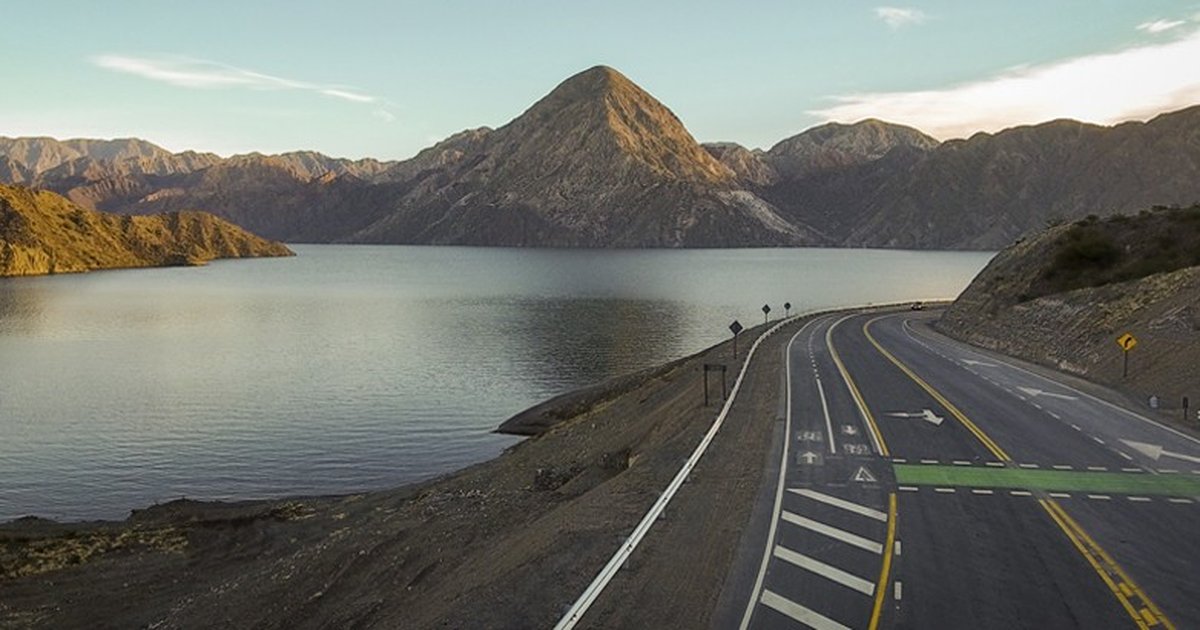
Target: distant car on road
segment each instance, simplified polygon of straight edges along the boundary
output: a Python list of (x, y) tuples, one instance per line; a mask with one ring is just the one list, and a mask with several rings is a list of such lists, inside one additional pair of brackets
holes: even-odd
[(910, 310), (916, 311), (923, 310), (924, 307), (922, 302), (918, 301), (911, 304)]

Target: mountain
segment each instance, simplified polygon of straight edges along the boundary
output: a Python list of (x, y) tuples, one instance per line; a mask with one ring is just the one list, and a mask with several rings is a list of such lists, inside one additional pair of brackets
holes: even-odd
[(504, 127), (464, 139), (463, 152), (439, 168), (422, 171), (387, 216), (350, 236), (351, 242), (586, 247), (661, 247), (799, 245), (817, 242), (809, 231), (781, 218), (772, 206), (738, 185), (735, 174), (705, 151), (670, 110), (619, 72), (600, 65), (569, 78)]
[(1104, 216), (1156, 205), (1189, 205), (1200, 200), (1200, 106), (1158, 116), (1147, 122), (1128, 122), (1110, 128), (1064, 120), (1006, 130), (993, 135), (981, 133), (964, 140), (945, 142), (916, 162), (890, 174), (869, 193), (867, 217), (844, 239), (847, 245), (891, 247), (999, 249), (1021, 236), (1057, 221), (1077, 219), (1093, 213)]
[[(1153, 394), (1174, 406), (1200, 382), (1200, 205), (1185, 209), (1158, 209), (1103, 219), (1092, 217), (1044, 230), (1006, 248), (975, 278), (936, 325), (940, 331), (966, 341), (1132, 391), (1143, 399)], [(1131, 352), (1129, 377), (1123, 377), (1123, 355), (1115, 340), (1125, 333), (1132, 333), (1139, 342)]]
[(293, 255), (284, 245), (264, 240), (206, 213), (186, 212), (154, 216), (121, 216), (87, 210), (54, 193), (0, 184), (0, 276), (12, 276), (83, 272), (98, 269), (199, 264), (215, 258)]
[(764, 151), (724, 142), (699, 145), (669, 108), (615, 70), (600, 65), (569, 78), (504, 127), (463, 130), (403, 161), (350, 160), (304, 151), (269, 156), (255, 153), (228, 157), (192, 152), (174, 154), (140, 139), (58, 141), (48, 138), (0, 138), (0, 181), (57, 191), (85, 208), (129, 214), (159, 213), (200, 207), (269, 238), (300, 242), (402, 243), (577, 247), (820, 246), (994, 250), (1055, 222), (1158, 205), (1188, 205), (1200, 199), (1200, 106), (1112, 127), (1061, 120), (941, 143), (913, 128), (870, 119), (851, 124), (827, 123), (785, 139)]

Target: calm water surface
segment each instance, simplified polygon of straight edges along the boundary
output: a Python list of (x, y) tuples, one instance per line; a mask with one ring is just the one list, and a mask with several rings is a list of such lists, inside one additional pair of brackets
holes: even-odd
[(31, 513), (57, 519), (122, 518), (132, 508), (174, 498), (251, 498), (378, 489), (434, 476), (495, 455), (516, 440), (489, 432), (509, 416), (547, 397), (624, 372), (692, 353), (725, 337), (729, 321), (761, 322), (764, 302), (781, 312), (783, 301), (804, 309), (956, 295), (992, 256), (986, 253), (819, 250), (594, 251), (302, 245), (296, 258), (216, 262), (206, 267), (103, 272), (83, 275), (0, 280), (0, 521)]

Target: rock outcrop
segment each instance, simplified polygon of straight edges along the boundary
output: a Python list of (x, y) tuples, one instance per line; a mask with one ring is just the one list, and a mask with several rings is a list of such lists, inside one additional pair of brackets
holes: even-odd
[(234, 225), (202, 212), (180, 212), (157, 216), (123, 216), (87, 210), (54, 193), (0, 184), (0, 276), (17, 276), (83, 272), (100, 269), (201, 264), (216, 258), (225, 258), (293, 255), (285, 246), (259, 238)]

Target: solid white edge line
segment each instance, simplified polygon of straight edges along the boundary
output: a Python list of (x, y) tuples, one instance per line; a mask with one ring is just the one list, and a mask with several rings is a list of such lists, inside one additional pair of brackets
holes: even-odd
[(782, 503), (788, 461), (789, 445), (791, 437), (792, 401), (791, 365), (791, 354), (793, 342), (810, 326), (826, 318), (814, 318), (799, 329), (790, 339), (785, 350), (785, 370), (787, 382), (784, 442), (774, 505), (769, 526), (767, 543), (764, 548), (764, 552), (751, 596), (748, 601), (739, 628), (745, 630), (751, 621), (754, 609), (759, 600), (759, 593), (767, 594), (763, 590), (765, 575), (775, 543), (777, 529)]
[(885, 523), (887, 522), (887, 514), (878, 510), (836, 497), (813, 490), (805, 488), (803, 489), (788, 489), (789, 492), (808, 498), (857, 514)]
[[(729, 397), (708, 431), (667, 487), (648, 511), (630, 535), (554, 627), (557, 630), (570, 630), (576, 625), (640, 543), (703, 455), (723, 424), (736, 398), (755, 353), (763, 341), (776, 331), (796, 318), (813, 314), (804, 313), (783, 320), (759, 336), (746, 354), (736, 380), (731, 389)], [(785, 437), (785, 450), (790, 439), (790, 427)]]

